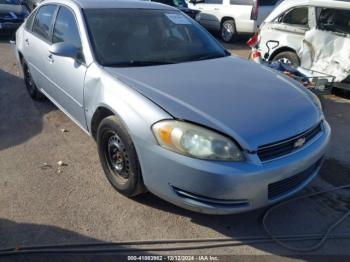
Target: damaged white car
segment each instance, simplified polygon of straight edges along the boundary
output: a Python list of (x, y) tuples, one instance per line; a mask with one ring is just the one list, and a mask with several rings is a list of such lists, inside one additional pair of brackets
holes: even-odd
[(257, 35), (250, 41), (250, 45), (255, 45), (260, 53), (262, 58), (267, 61), (280, 61), (297, 67), (301, 67), (327, 73), (334, 76), (337, 82), (342, 81), (348, 77), (350, 70), (350, 2), (345, 0), (341, 1), (335, 0), (285, 0), (279, 4), (276, 8), (266, 19), (262, 25)]

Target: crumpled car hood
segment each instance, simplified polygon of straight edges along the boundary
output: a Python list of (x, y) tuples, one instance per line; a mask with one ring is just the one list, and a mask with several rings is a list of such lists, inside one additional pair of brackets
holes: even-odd
[(137, 91), (160, 106), (175, 118), (186, 120), (212, 128), (231, 136), (246, 150), (256, 150), (260, 146), (282, 140), (303, 132), (315, 125), (323, 115), (303, 89), (287, 78), (255, 63), (236, 57), (226, 57), (217, 59), (168, 65), (144, 67), (124, 68), (104, 68), (116, 78)]

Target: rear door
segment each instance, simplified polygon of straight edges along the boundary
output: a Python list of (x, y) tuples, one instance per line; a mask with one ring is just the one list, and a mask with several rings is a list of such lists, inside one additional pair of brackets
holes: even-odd
[(34, 81), (38, 88), (42, 90), (46, 93), (52, 89), (51, 74), (48, 66), (49, 64), (48, 57), (47, 57), (50, 44), (51, 44), (51, 31), (53, 20), (57, 7), (56, 5), (45, 5), (39, 8), (33, 18), (33, 23), (31, 20), (27, 21), (26, 28), (24, 32), (24, 42), (25, 40), (23, 51), (24, 56), (29, 66), (30, 71)]
[(272, 22), (266, 24), (261, 28), (260, 37), (261, 37), (259, 49), (264, 53), (272, 54), (276, 50), (282, 47), (287, 47), (291, 48), (297, 52), (300, 50), (306, 31), (310, 30), (309, 17), (309, 6), (301, 6), (299, 7), (295, 7), (283, 13)]
[(61, 108), (67, 114), (80, 126), (86, 130), (86, 125), (84, 109), (83, 92), (85, 74), (87, 69), (84, 59), (80, 34), (79, 29), (74, 12), (70, 9), (68, 7), (60, 6), (57, 15), (53, 28), (52, 40), (52, 44), (64, 42), (74, 45), (79, 50), (77, 58), (64, 57), (52, 55), (52, 60), (49, 66), (52, 75), (55, 88), (50, 94)]

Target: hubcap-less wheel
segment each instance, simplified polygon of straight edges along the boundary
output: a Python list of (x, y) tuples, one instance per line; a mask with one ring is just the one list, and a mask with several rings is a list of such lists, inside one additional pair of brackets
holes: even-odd
[(109, 181), (117, 191), (128, 197), (132, 197), (137, 195), (146, 191), (146, 190), (143, 184), (141, 169), (135, 147), (127, 129), (124, 124), (118, 117), (112, 115), (103, 119), (100, 123), (96, 135), (99, 155), (104, 172)]
[(33, 79), (28, 66), (25, 60), (23, 58), (22, 65), (24, 78), (25, 86), (30, 96), (33, 100), (43, 100), (44, 98), (43, 94), (39, 91)]
[(36, 88), (32, 79), (29, 69), (27, 65), (24, 65), (24, 73), (25, 83), (28, 91), (31, 96), (33, 96), (34, 95), (36, 90), (35, 90)]
[(117, 180), (122, 183), (126, 183), (129, 177), (129, 169), (130, 171), (129, 162), (129, 158), (126, 152), (126, 150), (123, 142), (119, 136), (115, 133), (114, 132), (110, 132), (107, 146), (106, 155), (106, 159), (110, 169), (113, 171), (113, 174)]

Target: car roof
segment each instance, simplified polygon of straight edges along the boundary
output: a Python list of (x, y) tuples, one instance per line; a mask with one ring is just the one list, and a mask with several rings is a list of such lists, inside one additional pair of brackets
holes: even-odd
[(145, 0), (46, 0), (42, 3), (74, 3), (83, 9), (114, 8), (127, 8), (148, 9), (153, 9), (176, 10), (175, 8), (162, 4)]
[(350, 0), (284, 0), (278, 5), (276, 7), (265, 20), (265, 22), (270, 22), (274, 20), (277, 17), (286, 11), (292, 8), (300, 6), (311, 6), (328, 8), (345, 9), (350, 10)]

